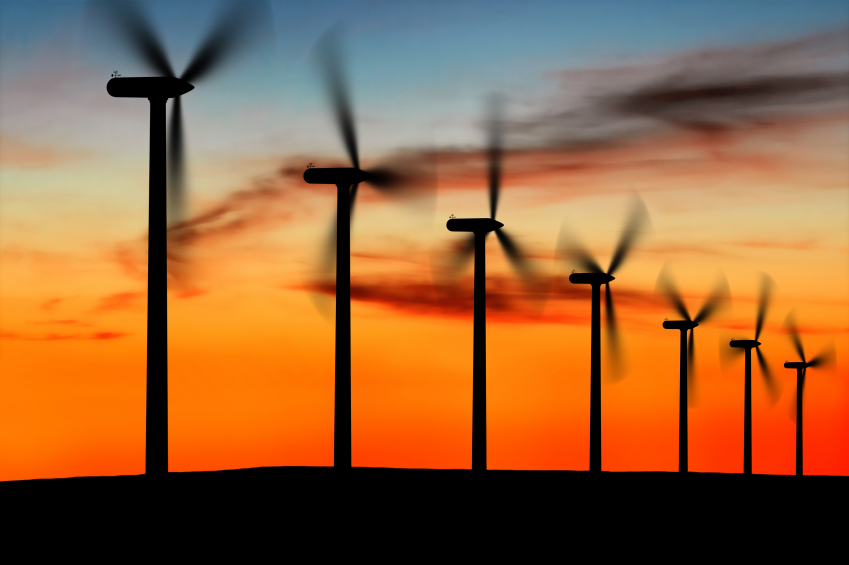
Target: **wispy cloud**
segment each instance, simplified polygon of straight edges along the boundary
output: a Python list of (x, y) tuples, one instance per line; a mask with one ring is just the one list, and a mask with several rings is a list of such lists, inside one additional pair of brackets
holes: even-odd
[(12, 332), (4, 332), (0, 333), (0, 339), (24, 341), (43, 341), (47, 342), (58, 341), (83, 340), (101, 341), (112, 340), (131, 335), (131, 333), (110, 331), (98, 332), (82, 334), (63, 334), (51, 333), (43, 335), (24, 335)]
[(140, 307), (142, 300), (145, 295), (143, 292), (124, 292), (109, 295), (101, 298), (95, 310), (104, 311), (129, 310), (134, 310)]
[(39, 145), (6, 136), (0, 136), (0, 166), (13, 169), (36, 169), (40, 170), (52, 168), (71, 162), (77, 161), (87, 157), (89, 153), (74, 148), (45, 145)]
[(818, 244), (816, 239), (807, 240), (794, 242), (790, 241), (774, 241), (752, 240), (733, 242), (732, 245), (740, 247), (744, 247), (760, 249), (772, 249), (791, 250), (804, 251), (816, 249), (824, 249), (825, 247)]

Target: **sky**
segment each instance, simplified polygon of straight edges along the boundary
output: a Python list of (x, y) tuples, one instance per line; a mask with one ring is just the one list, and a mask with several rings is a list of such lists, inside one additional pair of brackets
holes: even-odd
[[(562, 234), (571, 233), (606, 267), (635, 197), (641, 197), (652, 220), (611, 285), (622, 338), (623, 374), (616, 376), (603, 356), (602, 467), (611, 471), (675, 471), (678, 463), (678, 334), (660, 326), (677, 314), (656, 289), (662, 268), (673, 276), (691, 313), (698, 310), (722, 273), (731, 287), (729, 307), (696, 330), (696, 404), (690, 408), (690, 471), (742, 472), (743, 361), (721, 355), (730, 337), (753, 338), (761, 273), (776, 281), (761, 343), (781, 393), (773, 403), (757, 366), (753, 368), (753, 472), (787, 474), (795, 472), (794, 373), (781, 365), (796, 357), (783, 320), (793, 310), (808, 357), (834, 347), (836, 364), (809, 371), (805, 391), (805, 472), (849, 475), (849, 6), (842, 1), (770, 2), (444, 2), (354, 1), (270, 2), (247, 43), (183, 98), (189, 218), (170, 229), (176, 258), (169, 263), (169, 366), (170, 470), (189, 471), (283, 465), (333, 464), (333, 300), (323, 276), (323, 249), (335, 215), (335, 190), (302, 181), (306, 166), (348, 166), (319, 69), (315, 45), (329, 29), (340, 39), (363, 167), (386, 164), (429, 172), (431, 195), (399, 200), (362, 186), (352, 227), (352, 425), (354, 466), (468, 468), (471, 464), (472, 269), (448, 275), (450, 258), (461, 237), (444, 229), (447, 218), (487, 216), (486, 101), (495, 92), (505, 100), (503, 187), (498, 218), (526, 252), (541, 284), (529, 293), (494, 240), (487, 241), (489, 467), (495, 469), (588, 469), (590, 294), (567, 282), (573, 266), (556, 251)], [(149, 105), (144, 99), (111, 98), (104, 88), (114, 70), (127, 77), (153, 75), (119, 32), (85, 2), (0, 1), (0, 480), (141, 473), (144, 468), (145, 320)], [(176, 71), (182, 71), (225, 3), (174, 1), (143, 3)]]

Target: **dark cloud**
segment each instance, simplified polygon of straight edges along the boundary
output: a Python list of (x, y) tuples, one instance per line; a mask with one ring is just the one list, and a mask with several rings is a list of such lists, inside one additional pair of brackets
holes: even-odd
[(659, 131), (669, 127), (707, 133), (773, 124), (780, 121), (835, 114), (849, 110), (849, 30), (840, 29), (785, 41), (732, 48), (699, 50), (630, 66), (562, 71), (557, 75), (563, 86), (563, 96), (547, 111), (515, 127), (514, 131), (534, 145), (556, 144), (590, 148), (617, 143)]
[[(589, 323), (589, 304), (591, 293), (589, 286), (571, 284), (565, 276), (549, 277), (532, 292), (515, 277), (491, 275), (487, 277), (487, 315), (489, 321), (505, 323), (537, 322), (542, 323)], [(389, 280), (384, 276), (379, 279), (351, 278), (351, 299), (411, 314), (438, 317), (472, 317), (474, 303), (473, 280), (469, 277), (448, 283), (439, 283), (400, 277)], [(658, 310), (664, 306), (654, 293), (618, 287), (613, 292), (616, 305), (621, 308)], [(295, 288), (332, 297), (335, 293), (335, 284), (331, 282), (311, 282)], [(586, 307), (577, 304), (586, 303)]]

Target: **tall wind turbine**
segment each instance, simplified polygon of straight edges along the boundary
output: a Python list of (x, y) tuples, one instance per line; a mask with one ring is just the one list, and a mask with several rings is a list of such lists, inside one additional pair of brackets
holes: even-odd
[(485, 245), (487, 237), (493, 230), (512, 266), (525, 276), (531, 276), (527, 260), (512, 237), (503, 230), (503, 224), (495, 219), (499, 201), (501, 181), (502, 129), (499, 98), (492, 98), (490, 108), (488, 157), (490, 218), (450, 218), (447, 223), (447, 230), (455, 232), (471, 232), (459, 252), (458, 264), (462, 264), (470, 255), (474, 255), (473, 372), (472, 441), (472, 470), (484, 472), (487, 468), (486, 355), (486, 290)]
[[(694, 383), (695, 356), (694, 341), (694, 328), (716, 314), (720, 307), (730, 299), (730, 291), (726, 277), (722, 273), (713, 291), (695, 317), (691, 317), (678, 291), (665, 267), (659, 275), (657, 286), (684, 320), (667, 320), (662, 323), (664, 329), (675, 329), (680, 331), (680, 369), (679, 392), (679, 472), (688, 473), (688, 404), (692, 405), (695, 394)], [(689, 341), (686, 335), (689, 331)]]
[(573, 284), (590, 284), (592, 289), (591, 332), (591, 395), (590, 418), (590, 472), (601, 472), (601, 363), (600, 340), (600, 287), (605, 284), (606, 313), (607, 329), (610, 351), (615, 360), (618, 355), (618, 335), (614, 308), (609, 283), (615, 279), (612, 275), (622, 264), (635, 244), (641, 232), (649, 223), (649, 215), (641, 198), (637, 197), (608, 268), (605, 272), (590, 253), (574, 239), (568, 236), (566, 230), (561, 230), (559, 246), (561, 255), (567, 260), (576, 262), (590, 273), (572, 273), (568, 280)]
[(744, 474), (752, 474), (752, 423), (751, 400), (751, 350), (755, 350), (762, 375), (773, 402), (777, 400), (779, 393), (777, 387), (765, 358), (759, 348), (761, 344), (758, 340), (762, 330), (774, 284), (772, 278), (763, 273), (761, 283), (755, 330), (755, 336), (753, 340), (730, 340), (730, 347), (745, 351), (744, 413)]
[(332, 103), (337, 126), (352, 166), (348, 168), (307, 168), (302, 178), (309, 184), (335, 184), (337, 191), (337, 203), (334, 229), (335, 241), (330, 244), (327, 255), (331, 254), (335, 245), (336, 267), (336, 306), (334, 424), (334, 468), (350, 468), (352, 464), (351, 431), (351, 339), (350, 232), (355, 202), (359, 184), (364, 182), (390, 196), (398, 196), (418, 187), (409, 180), (408, 171), (399, 171), (389, 167), (381, 167), (366, 171), (360, 169), (359, 157), (354, 117), (350, 102), (335, 31), (330, 29), (318, 42), (317, 54)]
[[(262, 3), (233, 2), (201, 43), (181, 76), (176, 76), (158, 36), (143, 13), (133, 1), (94, 3), (95, 9), (113, 25), (141, 60), (162, 76), (150, 77), (116, 77), (107, 82), (107, 92), (114, 97), (148, 98), (150, 105), (148, 271), (147, 334), (146, 454), (145, 474), (163, 474), (168, 472), (168, 348), (167, 325), (167, 232), (169, 203), (173, 222), (180, 220), (184, 212), (182, 179), (183, 151), (181, 96), (195, 89), (191, 82), (207, 77), (232, 51), (246, 40), (255, 18), (255, 10), (262, 7)], [(174, 99), (168, 143), (168, 153), (166, 158), (166, 103), (169, 98)]]
[(803, 397), (806, 373), (807, 368), (821, 368), (830, 365), (834, 362), (834, 348), (828, 348), (818, 355), (810, 360), (806, 360), (803, 346), (801, 341), (793, 312), (787, 314), (785, 325), (801, 361), (795, 362), (785, 362), (784, 367), (790, 369), (796, 369), (797, 379), (796, 397), (793, 406), (793, 414), (796, 424), (796, 476), (803, 476)]

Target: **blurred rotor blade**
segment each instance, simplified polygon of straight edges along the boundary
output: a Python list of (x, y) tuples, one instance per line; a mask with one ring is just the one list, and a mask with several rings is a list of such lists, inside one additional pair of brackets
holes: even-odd
[(696, 403), (695, 372), (695, 362), (694, 339), (694, 329), (689, 329), (688, 348), (688, 364), (687, 377), (688, 383), (687, 387), (688, 399), (688, 406), (693, 407)]
[(664, 266), (659, 274), (656, 285), (656, 289), (664, 294), (666, 298), (681, 316), (688, 321), (692, 320), (689, 313), (670, 275), (666, 266)]
[(533, 275), (528, 261), (525, 254), (520, 250), (514, 239), (505, 232), (502, 228), (494, 231), (511, 264), (523, 278), (532, 278)]
[(107, 23), (115, 26), (120, 37), (126, 40), (129, 47), (147, 64), (154, 70), (162, 75), (171, 77), (175, 76), (173, 70), (160, 40), (146, 15), (137, 2), (128, 0), (112, 1), (91, 1), (92, 11), (96, 17), (105, 19)]
[(458, 275), (468, 264), (474, 256), (475, 250), (475, 235), (472, 233), (465, 238), (454, 242), (445, 262), (441, 267), (445, 270), (439, 275), (452, 278)]
[(791, 310), (787, 315), (784, 322), (785, 327), (787, 330), (793, 343), (794, 347), (802, 362), (806, 362), (804, 350), (799, 334), (795, 319), (795, 313)]
[(499, 202), (501, 177), (502, 137), (502, 114), (503, 100), (501, 96), (497, 95), (493, 95), (490, 99), (489, 103), (488, 132), (489, 137), (488, 142), (489, 199), (491, 219), (495, 219)]
[(359, 169), (359, 161), (354, 121), (338, 43), (339, 29), (334, 27), (325, 32), (316, 45), (316, 52), (324, 75), (325, 83), (330, 95), (338, 127), (353, 167)]
[(754, 347), (757, 357), (759, 366), (770, 396), (771, 404), (774, 405), (777, 401), (780, 395), (780, 391), (778, 383), (774, 378), (770, 369), (763, 355), (758, 347)]
[(184, 150), (183, 127), (181, 105), (181, 96), (173, 100), (172, 112), (168, 137), (168, 162), (167, 166), (168, 178), (168, 191), (169, 219), (171, 223), (182, 221), (185, 217), (184, 168)]
[(349, 196), (349, 213), (352, 220), (353, 218), (354, 208), (357, 194), (359, 185), (359, 183), (356, 183), (351, 186)]
[(797, 421), (797, 410), (798, 394), (799, 394), (798, 390), (794, 394), (792, 400), (789, 413), (791, 419), (795, 424)]
[(711, 294), (700, 310), (697, 314), (693, 321), (697, 323), (702, 323), (714, 315), (726, 304), (730, 301), (730, 288), (724, 273), (720, 272), (718, 280)]
[(272, 21), (270, 7), (266, 1), (231, 0), (225, 10), (221, 12), (216, 22), (195, 53), (182, 75), (181, 79), (191, 82), (201, 79), (213, 72), (227, 58), (258, 36), (256, 30), (265, 23)]
[(322, 316), (329, 321), (332, 321), (332, 315), (334, 306), (336, 265), (337, 223), (335, 215), (322, 247), (317, 271), (311, 278), (309, 295), (313, 304)]
[(836, 358), (836, 350), (834, 344), (832, 343), (819, 354), (808, 362), (808, 367), (815, 367), (824, 368), (832, 366), (835, 362)]
[(437, 156), (435, 151), (421, 151), (400, 153), (391, 157), (391, 162), (383, 164), (368, 170), (369, 177), (368, 184), (382, 194), (388, 197), (414, 201), (418, 209), (425, 208), (430, 212), (434, 210), (437, 182)]
[(615, 380), (622, 377), (621, 353), (620, 353), (618, 329), (613, 300), (609, 283), (605, 283), (605, 302), (606, 324), (606, 329), (608, 344), (608, 351), (612, 361), (613, 375)]
[(730, 347), (729, 343), (733, 336), (724, 333), (719, 343), (719, 352), (720, 362), (724, 370), (727, 368), (736, 360), (743, 356), (744, 351), (743, 349)]
[(582, 268), (594, 273), (600, 273), (604, 272), (601, 267), (577, 239), (568, 230), (565, 225), (562, 225), (558, 239), (557, 251), (557, 255), (566, 261), (577, 264)]
[(650, 217), (643, 201), (639, 196), (636, 196), (631, 211), (608, 269), (607, 273), (612, 275), (621, 265), (633, 247), (640, 235), (642, 230), (650, 224)]
[(755, 340), (758, 340), (763, 327), (764, 322), (773, 290), (774, 286), (774, 281), (767, 273), (761, 273), (761, 286), (760, 290), (756, 325)]

